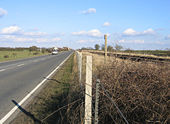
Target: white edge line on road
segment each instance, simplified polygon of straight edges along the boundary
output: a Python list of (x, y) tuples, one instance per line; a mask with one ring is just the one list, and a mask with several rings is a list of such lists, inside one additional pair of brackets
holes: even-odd
[[(47, 79), (55, 73), (55, 71), (57, 71), (65, 62), (66, 60), (67, 62), (68, 58), (73, 54), (70, 54), (63, 62), (50, 73), (45, 79), (41, 82), (28, 94), (17, 104), (21, 106), (35, 91), (44, 83)], [(17, 110), (18, 106), (13, 107), (0, 121), (0, 124), (3, 124), (13, 113)]]
[(5, 69), (1, 69), (0, 72), (7, 70)]

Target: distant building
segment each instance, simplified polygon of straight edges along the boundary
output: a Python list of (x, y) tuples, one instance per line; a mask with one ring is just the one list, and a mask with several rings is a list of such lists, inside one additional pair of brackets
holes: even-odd
[(67, 51), (71, 49), (67, 47), (63, 47), (64, 50)]
[(59, 47), (53, 47), (53, 49), (52, 47), (53, 51), (59, 51), (57, 52), (62, 51), (67, 51), (72, 50), (70, 48), (66, 47), (61, 48)]

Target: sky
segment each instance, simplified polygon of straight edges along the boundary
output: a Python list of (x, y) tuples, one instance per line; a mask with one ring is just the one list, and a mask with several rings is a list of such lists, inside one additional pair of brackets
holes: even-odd
[(74, 49), (78, 49), (84, 47), (90, 47), (94, 48), (94, 45), (97, 44), (101, 45), (104, 44), (104, 34), (108, 34), (108, 45), (115, 46), (115, 44), (122, 45), (124, 49), (145, 50), (162, 50), (170, 48), (170, 0), (0, 0), (0, 47), (27, 47), (34, 46), (43, 47), (61, 47), (66, 46)]

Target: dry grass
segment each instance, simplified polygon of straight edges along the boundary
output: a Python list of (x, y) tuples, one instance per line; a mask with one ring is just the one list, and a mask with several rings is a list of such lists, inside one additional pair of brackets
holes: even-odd
[[(144, 63), (145, 62), (139, 63), (133, 62), (129, 63), (125, 62), (114, 61), (111, 66), (106, 66), (98, 70), (98, 76), (105, 88), (106, 88), (112, 99), (116, 102), (120, 109), (124, 114), (127, 119), (130, 123), (139, 124), (144, 123), (142, 124), (149, 123), (160, 123), (164, 124), (168, 123), (168, 118), (169, 114), (168, 107), (170, 94), (169, 93), (169, 88), (170, 76), (169, 78), (170, 70), (170, 65), (160, 65)], [(110, 121), (114, 123), (114, 122), (119, 123), (123, 123), (123, 118), (122, 120), (117, 111), (113, 105), (106, 96), (102, 94), (100, 99), (100, 122), (107, 123)]]
[[(85, 55), (93, 55), (93, 100), (94, 102), (95, 90), (95, 83), (97, 78), (99, 78), (102, 84), (103, 84), (107, 91), (123, 113), (124, 115), (131, 124), (167, 124), (170, 122), (169, 117), (169, 106), (170, 100), (169, 102), (170, 95), (169, 91), (170, 73), (170, 64), (168, 63), (164, 64), (148, 62), (137, 62), (128, 60), (124, 60), (112, 58), (108, 58), (108, 62), (104, 66), (104, 57), (100, 55), (92, 54), (87, 52), (83, 52), (84, 57), (83, 61), (85, 65)], [(107, 97), (103, 90), (101, 88), (100, 92), (99, 115), (99, 123), (104, 124), (123, 124), (125, 123), (115, 107)], [(79, 105), (77, 109), (83, 109), (83, 107)], [(94, 115), (93, 118), (94, 120)]]

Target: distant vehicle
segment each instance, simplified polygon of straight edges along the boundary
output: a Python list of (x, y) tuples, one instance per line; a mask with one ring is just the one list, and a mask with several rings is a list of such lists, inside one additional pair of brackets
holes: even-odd
[(58, 53), (58, 51), (54, 51), (53, 50), (52, 55), (57, 55)]

